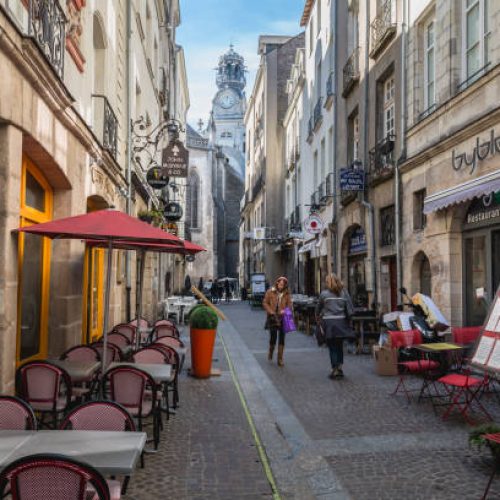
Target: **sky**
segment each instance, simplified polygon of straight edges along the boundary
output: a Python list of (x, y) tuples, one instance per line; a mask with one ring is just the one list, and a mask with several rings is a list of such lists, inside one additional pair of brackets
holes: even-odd
[(234, 49), (244, 57), (249, 70), (246, 90), (247, 98), (251, 93), (254, 77), (260, 60), (257, 54), (258, 38), (260, 34), (295, 35), (301, 32), (300, 20), (305, 0), (181, 0), (181, 24), (177, 32), (177, 42), (184, 47), (191, 104), (187, 121), (194, 126), (201, 117), (206, 123), (216, 90), (214, 69), (217, 65), (219, 56), (228, 50), (230, 42), (234, 44)]

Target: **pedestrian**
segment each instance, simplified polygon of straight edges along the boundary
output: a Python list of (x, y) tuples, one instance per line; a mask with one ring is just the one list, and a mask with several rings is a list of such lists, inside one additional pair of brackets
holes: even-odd
[(248, 297), (248, 292), (246, 284), (245, 284), (243, 288), (241, 290), (241, 299), (242, 301), (246, 301)]
[(229, 280), (226, 278), (224, 283), (225, 297), (226, 302), (230, 302), (230, 299), (231, 293)]
[(343, 363), (343, 347), (344, 339), (349, 338), (353, 338), (354, 334), (348, 323), (348, 319), (353, 315), (354, 309), (351, 298), (338, 277), (333, 273), (326, 276), (326, 289), (321, 292), (316, 309), (316, 318), (321, 321), (321, 325), (325, 333), (326, 341), (329, 351), (332, 369), (329, 378), (333, 379), (342, 378), (344, 375), (342, 367)]
[(198, 286), (198, 290), (203, 293), (204, 293), (204, 281), (203, 277), (200, 277), (199, 279)]
[(285, 307), (293, 309), (291, 297), (288, 288), (288, 282), (287, 278), (282, 276), (277, 279), (273, 287), (267, 290), (263, 302), (263, 306), (267, 314), (266, 323), (266, 328), (270, 333), (270, 339), (268, 356), (268, 360), (272, 360), (277, 339), (278, 341), (278, 352), (277, 363), (281, 368), (284, 364), (283, 359), (285, 343), (285, 334), (282, 327), (282, 318)]

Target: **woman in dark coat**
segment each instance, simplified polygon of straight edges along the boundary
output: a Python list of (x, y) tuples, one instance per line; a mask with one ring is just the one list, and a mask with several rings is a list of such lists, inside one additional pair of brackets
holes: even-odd
[(282, 327), (282, 318), (285, 308), (288, 307), (292, 310), (292, 303), (291, 296), (288, 289), (288, 280), (284, 277), (279, 277), (276, 281), (274, 286), (267, 290), (263, 302), (263, 307), (267, 313), (266, 326), (270, 333), (270, 342), (269, 346), (268, 359), (272, 360), (277, 339), (278, 341), (278, 356), (277, 360), (278, 366), (284, 366), (283, 360), (285, 340), (285, 334)]
[(352, 316), (354, 310), (351, 298), (346, 290), (345, 290), (341, 281), (335, 274), (331, 274), (326, 277), (326, 289), (321, 292), (316, 310), (316, 317), (321, 320), (321, 325), (324, 329), (327, 345), (329, 350), (332, 370), (329, 376), (333, 380), (344, 376), (342, 368), (343, 362), (343, 343), (345, 338), (352, 338), (354, 334), (348, 323), (348, 319)]

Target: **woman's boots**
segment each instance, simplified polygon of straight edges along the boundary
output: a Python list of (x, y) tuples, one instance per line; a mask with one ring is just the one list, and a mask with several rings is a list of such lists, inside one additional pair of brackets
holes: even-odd
[(270, 344), (269, 346), (268, 355), (268, 360), (270, 361), (272, 360), (275, 346), (274, 344)]
[(284, 350), (284, 345), (279, 345), (278, 348), (278, 352), (277, 363), (280, 367), (284, 366), (283, 358)]

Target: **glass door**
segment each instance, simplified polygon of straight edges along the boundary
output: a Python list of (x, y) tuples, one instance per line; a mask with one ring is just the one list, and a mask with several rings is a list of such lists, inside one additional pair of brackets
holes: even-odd
[[(49, 287), (50, 265), (50, 240), (36, 235), (20, 233), (18, 249), (18, 313), (16, 362), (19, 363), (27, 360), (44, 358), (47, 354)], [(25, 226), (45, 222), (52, 218), (52, 190), (43, 176), (28, 157), (23, 157), (21, 188), (20, 225)]]
[(483, 324), (487, 311), (484, 303), (476, 299), (476, 288), (483, 288), (489, 293), (490, 289), (487, 277), (488, 276), (487, 245), (487, 234), (483, 233), (465, 238), (465, 283), (466, 321), (466, 326), (478, 326)]

